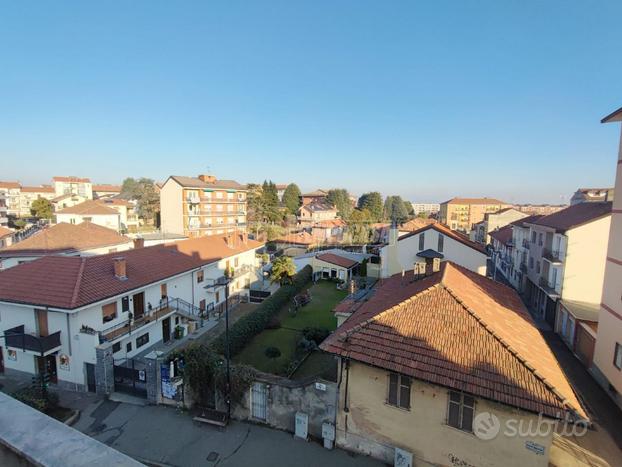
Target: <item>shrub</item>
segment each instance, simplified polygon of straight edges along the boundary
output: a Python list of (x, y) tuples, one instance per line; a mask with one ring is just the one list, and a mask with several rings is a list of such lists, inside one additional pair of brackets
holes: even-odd
[(281, 356), (281, 352), (279, 348), (275, 347), (267, 347), (264, 352), (266, 357), (267, 357), (271, 359), (275, 359)]
[(58, 405), (58, 396), (54, 393), (47, 391), (45, 396), (40, 387), (29, 387), (17, 391), (11, 395), (12, 397), (44, 413), (54, 408)]
[(266, 329), (279, 329), (281, 326), (281, 320), (277, 317), (279, 316), (273, 316), (270, 320), (266, 326)]
[(317, 344), (312, 340), (307, 339), (306, 337), (302, 337), (297, 343), (296, 347), (296, 351), (298, 355), (303, 354), (305, 354), (314, 350), (317, 348)]
[(330, 332), (327, 328), (319, 327), (305, 327), (302, 332), (304, 336), (307, 340), (313, 341), (317, 345), (318, 345), (327, 338)]
[[(276, 292), (266, 299), (251, 313), (241, 318), (229, 328), (229, 339), (230, 351), (232, 356), (236, 354), (243, 349), (246, 344), (256, 335), (263, 331), (268, 325), (273, 317), (277, 316), (282, 307), (286, 306), (292, 299), (297, 294), (311, 281), (312, 271), (311, 266), (307, 266), (293, 277), (292, 283), (280, 287)], [(221, 354), (225, 354), (225, 336), (223, 332), (212, 344), (214, 351)]]

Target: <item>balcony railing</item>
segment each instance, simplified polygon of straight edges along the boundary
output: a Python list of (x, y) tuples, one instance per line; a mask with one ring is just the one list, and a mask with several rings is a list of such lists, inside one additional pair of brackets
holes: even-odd
[(38, 336), (33, 334), (25, 333), (23, 324), (6, 331), (6, 345), (9, 347), (32, 351), (42, 354), (46, 353), (61, 346), (60, 335), (60, 330), (47, 336)]
[(523, 273), (527, 273), (527, 263), (523, 261), (522, 263), (521, 261), (519, 268)]
[(554, 296), (559, 296), (559, 294), (555, 289), (555, 284), (551, 283), (546, 277), (540, 277), (539, 282), (540, 287), (549, 295)]
[(529, 240), (525, 239), (524, 240), (523, 238), (522, 243), (523, 248), (529, 249), (530, 248), (530, 244)]
[(560, 250), (557, 250), (545, 248), (542, 254), (545, 259), (553, 263), (561, 263), (563, 260)]

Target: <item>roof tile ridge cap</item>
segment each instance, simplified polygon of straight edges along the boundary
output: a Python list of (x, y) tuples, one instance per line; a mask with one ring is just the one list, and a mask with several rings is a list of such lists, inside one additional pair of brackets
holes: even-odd
[(396, 309), (418, 298), (424, 294), (429, 293), (433, 289), (437, 288), (440, 283), (436, 283), (398, 303), (387, 309), (382, 311), (367, 319), (355, 325), (351, 328), (345, 331), (341, 332), (338, 336), (338, 340), (343, 341), (347, 340), (354, 332), (360, 330), (367, 325), (374, 321), (381, 316), (398, 310)]
[[(562, 405), (576, 412), (579, 411), (575, 408), (574, 408), (568, 399), (563, 395), (526, 359), (504, 339), (495, 332), (475, 311), (468, 307), (458, 295), (449, 287), (445, 284), (443, 286), (452, 297), (486, 330), (507, 350), (528, 369), (530, 373), (534, 375), (536, 379), (543, 383), (560, 401)], [(583, 410), (581, 406), (579, 409)], [(572, 387), (569, 385), (573, 391)]]
[(75, 308), (83, 276), (83, 274), (86, 262), (86, 257), (81, 257), (81, 262), (75, 286), (72, 294), (71, 303), (71, 308)]

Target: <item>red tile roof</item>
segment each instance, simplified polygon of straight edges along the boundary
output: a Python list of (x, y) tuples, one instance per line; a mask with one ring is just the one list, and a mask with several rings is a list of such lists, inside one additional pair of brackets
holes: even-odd
[(313, 226), (315, 228), (327, 228), (342, 227), (346, 226), (346, 222), (342, 219), (332, 219), (328, 220), (324, 220), (316, 222)]
[(512, 239), (512, 235), (513, 231), (511, 226), (507, 225), (500, 228), (489, 233), (490, 236), (498, 241), (502, 244), (506, 244)]
[(22, 186), (21, 189), (22, 192), (41, 193), (55, 193), (55, 192), (54, 188), (49, 186), (33, 187)]
[[(73, 256), (47, 256), (0, 272), (0, 301), (20, 303), (66, 309), (74, 309), (128, 292), (236, 254), (261, 247), (262, 243), (251, 240), (243, 241), (242, 235), (238, 235), (235, 244), (227, 244), (228, 234), (201, 237), (167, 245), (159, 245), (103, 255), (83, 257)], [(115, 277), (113, 260), (118, 257), (125, 257), (127, 264), (127, 280), (120, 280)]]
[(40, 256), (54, 254), (66, 254), (91, 249), (130, 243), (131, 239), (105, 227), (89, 222), (84, 222), (76, 225), (65, 223), (60, 223), (42, 230), (19, 242), (4, 248), (0, 249), (0, 257), (33, 256)]
[(14, 234), (14, 231), (8, 228), (1, 226), (0, 227), (0, 238), (5, 238), (3, 237), (8, 236)]
[(436, 222), (399, 237), (398, 241), (401, 241), (410, 237), (418, 234), (427, 230), (432, 229), (469, 247), (476, 250), (481, 253), (486, 254), (486, 250), (484, 246), (478, 243), (472, 241), (465, 235), (459, 232), (452, 230), (447, 226), (441, 223)]
[(101, 184), (97, 185), (92, 185), (92, 190), (96, 192), (113, 192), (120, 193), (121, 191), (121, 186), (116, 185), (104, 184)]
[(510, 288), (449, 262), (441, 264), (441, 271), (414, 282), (412, 274), (394, 276), (384, 281), (367, 301), (331, 335), (320, 346), (323, 350), (370, 365), (523, 409), (553, 417), (562, 416), (566, 409), (583, 418), (587, 417), (558, 363), (517, 294)]
[(342, 267), (349, 269), (349, 268), (353, 267), (358, 264), (358, 262), (332, 253), (326, 253), (324, 254), (320, 254), (315, 257), (322, 261)]
[(54, 181), (62, 182), (77, 183), (90, 183), (90, 179), (88, 178), (83, 178), (72, 176), (56, 176), (51, 179)]
[(455, 197), (441, 204), (462, 204), (460, 205), (474, 204), (506, 205), (509, 204), (494, 198), (467, 198)]
[(282, 243), (286, 243), (300, 245), (310, 245), (315, 243), (316, 241), (312, 235), (305, 231), (300, 232), (287, 234), (275, 239), (275, 242)]
[(541, 217), (533, 222), (533, 224), (552, 228), (561, 233), (581, 225), (611, 214), (612, 206), (612, 202), (586, 202), (570, 206), (557, 212)]
[(90, 215), (116, 215), (119, 213), (112, 208), (104, 205), (103, 203), (98, 200), (88, 200), (70, 207), (68, 207), (57, 212), (56, 214), (67, 214)]
[(0, 188), (10, 189), (19, 188), (20, 188), (20, 184), (19, 182), (7, 181), (0, 181)]
[(415, 231), (426, 226), (438, 222), (434, 219), (415, 218), (408, 221), (399, 226), (399, 231)]

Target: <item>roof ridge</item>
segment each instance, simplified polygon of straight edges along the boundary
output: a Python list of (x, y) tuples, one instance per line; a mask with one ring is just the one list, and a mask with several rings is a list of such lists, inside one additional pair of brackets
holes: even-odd
[(465, 304), (458, 294), (445, 284), (441, 283), (442, 287), (483, 327), (487, 331), (526, 368), (548, 389), (559, 399), (562, 405), (572, 410), (577, 414), (577, 409), (573, 407), (568, 399), (560, 393), (558, 389), (554, 386), (526, 359), (508, 342), (502, 337), (481, 317), (473, 310)]
[(345, 341), (352, 334), (356, 331), (361, 330), (365, 326), (376, 320), (378, 318), (392, 312), (397, 311), (396, 309), (409, 302), (413, 301), (418, 298), (422, 295), (428, 293), (433, 289), (438, 288), (440, 281), (432, 285), (409, 297), (387, 309), (381, 312), (376, 314), (365, 320), (358, 323), (349, 329), (339, 334), (338, 340)]
[(86, 262), (86, 257), (81, 257), (81, 261), (75, 286), (72, 294), (71, 303), (72, 308), (75, 308), (83, 276), (83, 274)]

